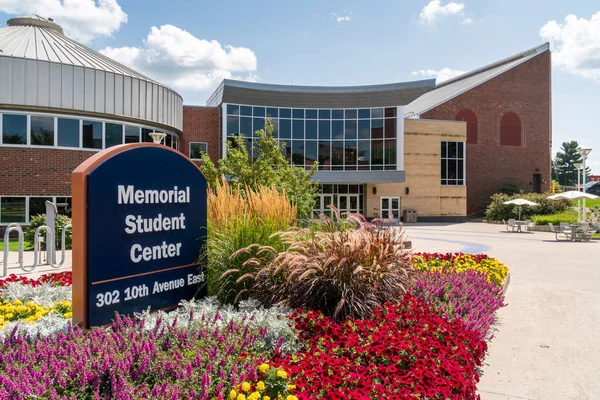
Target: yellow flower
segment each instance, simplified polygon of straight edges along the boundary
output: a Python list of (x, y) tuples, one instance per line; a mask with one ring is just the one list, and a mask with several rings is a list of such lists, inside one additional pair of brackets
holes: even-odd
[(67, 319), (72, 318), (72, 312), (68, 312), (64, 314), (63, 313), (63, 317)]
[(264, 396), (262, 400), (270, 400), (272, 399), (268, 396)]
[(281, 378), (286, 379), (288, 378), (288, 374), (283, 370), (281, 370), (281, 369), (277, 371), (277, 376)]
[(259, 381), (256, 386), (258, 390), (263, 391), (266, 389), (266, 386), (264, 382), (263, 381)]
[(230, 393), (229, 398), (231, 399), (235, 399), (237, 395), (236, 391), (235, 390), (231, 390)]
[(296, 396), (292, 395), (288, 395), (286, 398), (286, 400), (298, 400), (298, 398)]
[(296, 385), (288, 385), (287, 388), (288, 391), (292, 391), (296, 389)]
[(248, 392), (251, 390), (251, 386), (250, 383), (246, 382), (243, 382), (242, 385), (242, 389), (244, 392)]
[(240, 393), (237, 397), (237, 399), (235, 400), (246, 400), (246, 396), (245, 395)]
[(18, 300), (16, 300), (12, 303), (16, 306), (19, 306), (23, 304), (22, 301)]
[(250, 394), (247, 399), (250, 400), (259, 400), (260, 398), (260, 394), (259, 392), (255, 392), (251, 394)]
[(268, 371), (269, 367), (269, 365), (265, 363), (264, 363), (259, 366), (259, 371), (263, 373), (266, 373)]

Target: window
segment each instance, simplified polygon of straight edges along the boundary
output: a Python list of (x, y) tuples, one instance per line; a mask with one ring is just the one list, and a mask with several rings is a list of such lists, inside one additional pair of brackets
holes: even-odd
[(29, 197), (29, 215), (30, 217), (38, 215), (46, 214), (46, 207), (45, 202), (48, 201), (52, 202), (54, 198), (50, 197)]
[(138, 127), (126, 125), (125, 128), (125, 143), (136, 143), (140, 142), (140, 128)]
[(102, 149), (102, 123), (97, 121), (85, 121), (85, 119), (82, 123), (82, 133), (83, 147), (86, 148), (98, 149)]
[(27, 144), (27, 115), (19, 115), (3, 114), (3, 121), (2, 144)]
[(501, 120), (500, 133), (500, 145), (517, 146), (521, 146), (521, 123), (519, 118), (515, 113), (509, 112), (504, 115)]
[(319, 161), (319, 170), (329, 171), (360, 170), (397, 170), (397, 131), (398, 125), (396, 108), (327, 109), (301, 108), (296, 109), (228, 104), (222, 111), (225, 116), (226, 129), (222, 130), (228, 141), (239, 134), (245, 134), (245, 144), (249, 147), (257, 141), (255, 131), (264, 127), (266, 117), (271, 118), (274, 127), (273, 136), (285, 148), (283, 152), (290, 163), (300, 166), (310, 167)]
[(63, 147), (74, 147), (78, 148), (80, 145), (80, 121), (76, 119), (58, 118), (58, 141), (57, 145)]
[(465, 147), (464, 142), (449, 142), (441, 141), (441, 185), (464, 185), (465, 151)]
[(123, 125), (110, 123), (105, 123), (105, 149), (113, 146), (118, 145), (123, 143)]
[(31, 116), (31, 120), (30, 122), (31, 126), (30, 130), (31, 134), (31, 138), (30, 141), (31, 145), (50, 146), (54, 146), (54, 117)]
[(189, 145), (190, 147), (189, 152), (190, 150), (189, 155), (190, 159), (195, 160), (200, 160), (201, 158), (201, 154), (203, 153), (207, 153), (208, 149), (207, 146), (207, 142), (190, 142)]
[(141, 141), (143, 142), (147, 142), (152, 143), (153, 141), (152, 137), (149, 135), (155, 131), (151, 130), (153, 129), (143, 128), (141, 130)]
[(477, 119), (475, 115), (471, 110), (466, 109), (459, 112), (456, 117), (456, 121), (465, 121), (467, 125), (467, 132), (466, 143), (471, 144), (477, 144), (477, 136), (478, 132)]
[(46, 210), (45, 202), (50, 201), (56, 204), (60, 215), (65, 215), (71, 218), (71, 210), (72, 206), (71, 197), (38, 197), (34, 196), (12, 197), (0, 197), (0, 224), (5, 225), (12, 223), (28, 224), (33, 216), (45, 214)]
[(26, 197), (0, 197), (0, 223), (26, 223)]

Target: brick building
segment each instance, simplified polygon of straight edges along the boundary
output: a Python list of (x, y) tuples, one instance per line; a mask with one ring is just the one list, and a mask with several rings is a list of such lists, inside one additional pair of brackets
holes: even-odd
[[(70, 173), (78, 164), (99, 150), (123, 143), (150, 141), (153, 133), (166, 133), (164, 144), (175, 148), (196, 161), (204, 151), (214, 160), (226, 156), (226, 142), (241, 133), (251, 148), (255, 131), (264, 127), (266, 118), (272, 118), (278, 139), (286, 144), (285, 154), (292, 163), (308, 167), (317, 162), (320, 193), (315, 212), (327, 212), (328, 205), (374, 217), (393, 215), (398, 219), (406, 209), (415, 209), (422, 221), (463, 221), (469, 213), (478, 211), (503, 184), (514, 183), (529, 191), (547, 191), (550, 180), (551, 128), (550, 51), (546, 44), (439, 84), (432, 80), (366, 86), (338, 87), (285, 86), (224, 80), (204, 106), (183, 106), (183, 98), (169, 88), (65, 37), (59, 25), (38, 16), (9, 19), (8, 27), (0, 29), (0, 223), (0, 230), (10, 223), (28, 224), (30, 216), (44, 212), (44, 200), (70, 203)], [(43, 46), (14, 45), (42, 40)], [(65, 57), (74, 51), (79, 57)], [(45, 48), (53, 51), (30, 51)]]

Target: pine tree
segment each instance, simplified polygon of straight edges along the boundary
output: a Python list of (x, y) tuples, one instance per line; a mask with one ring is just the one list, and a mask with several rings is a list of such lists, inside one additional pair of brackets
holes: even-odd
[[(577, 151), (578, 146), (579, 148), (578, 142), (573, 140), (568, 142), (563, 142), (561, 149), (561, 151), (557, 152), (556, 157), (553, 163), (553, 174), (560, 185), (567, 186), (575, 186), (577, 183), (577, 170), (575, 166), (576, 163), (582, 163), (582, 156)], [(586, 169), (586, 176), (589, 176), (591, 172), (588, 166)]]

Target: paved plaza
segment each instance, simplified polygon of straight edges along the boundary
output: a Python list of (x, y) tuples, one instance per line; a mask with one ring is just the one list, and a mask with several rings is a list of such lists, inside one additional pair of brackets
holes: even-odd
[(507, 306), (499, 311), (499, 321), (484, 364), (482, 380), (478, 386), (482, 400), (534, 399), (599, 399), (600, 393), (600, 242), (556, 242), (554, 234), (545, 232), (523, 233), (507, 233), (502, 225), (479, 223), (459, 224), (416, 224), (405, 226), (415, 251), (485, 253), (497, 258), (509, 266), (511, 273), (511, 280), (506, 296)]

